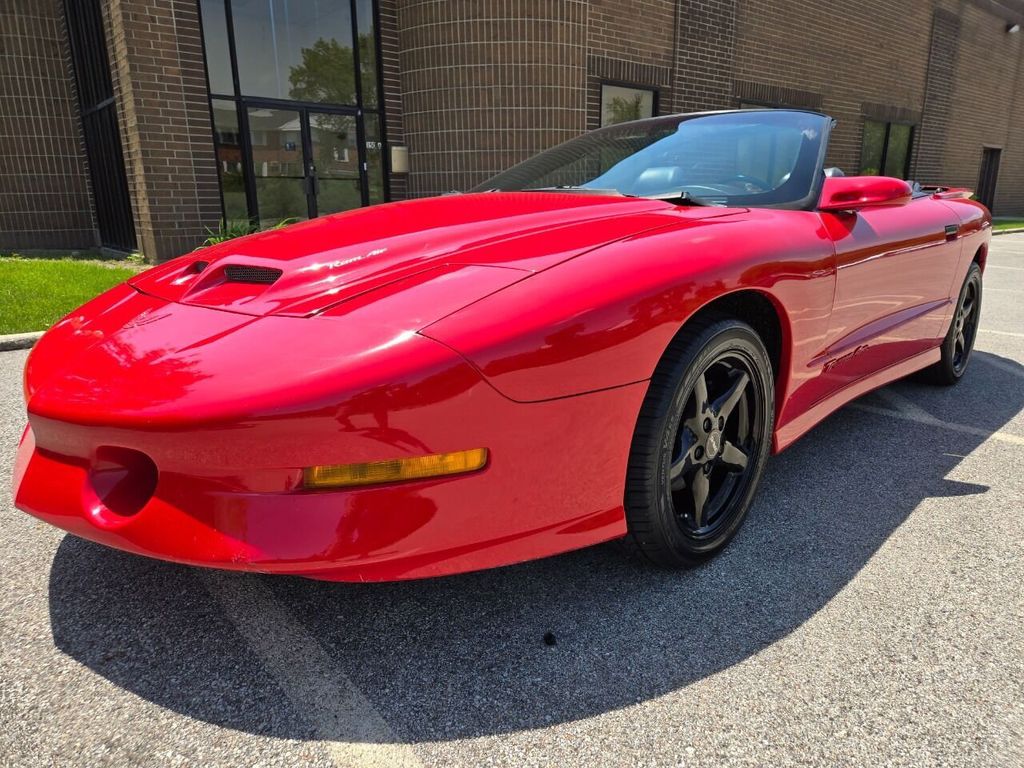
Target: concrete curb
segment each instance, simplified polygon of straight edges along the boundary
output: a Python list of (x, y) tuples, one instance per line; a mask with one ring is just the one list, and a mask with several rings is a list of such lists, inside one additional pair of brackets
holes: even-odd
[(997, 230), (993, 230), (993, 234), (994, 236), (1010, 234), (1024, 233), (1024, 227), (1020, 228)]
[(31, 348), (39, 339), (43, 335), (44, 331), (35, 332), (0, 335), (0, 352), (7, 351)]

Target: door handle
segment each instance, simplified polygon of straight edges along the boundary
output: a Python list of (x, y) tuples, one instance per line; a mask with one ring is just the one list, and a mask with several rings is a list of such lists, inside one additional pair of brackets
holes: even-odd
[(946, 241), (952, 241), (957, 239), (959, 235), (959, 225), (953, 224), (944, 226)]

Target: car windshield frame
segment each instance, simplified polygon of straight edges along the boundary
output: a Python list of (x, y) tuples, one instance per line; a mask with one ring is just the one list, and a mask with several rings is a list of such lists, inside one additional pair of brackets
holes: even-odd
[[(737, 207), (813, 210), (820, 198), (828, 140), (834, 121), (822, 113), (806, 110), (780, 109), (745, 109), (666, 116), (622, 123), (588, 132), (538, 154), (476, 186), (471, 192), (500, 191), (567, 192), (678, 200), (682, 203)], [(739, 172), (742, 155), (747, 163), (757, 162), (766, 169), (765, 180)], [(728, 159), (715, 168), (707, 158), (727, 155), (732, 152), (733, 169), (728, 169)], [(701, 181), (701, 177), (724, 173), (722, 181)], [(665, 159), (691, 162), (670, 164)]]

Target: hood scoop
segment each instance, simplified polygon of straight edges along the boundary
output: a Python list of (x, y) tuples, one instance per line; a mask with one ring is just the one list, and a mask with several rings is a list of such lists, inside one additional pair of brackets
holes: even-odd
[(215, 262), (195, 261), (178, 269), (170, 282), (180, 291), (179, 302), (248, 313), (245, 307), (252, 302), (260, 300), (269, 289), (283, 277), (285, 271), (277, 266), (267, 265), (264, 260), (241, 257), (229, 257)]
[(246, 265), (231, 264), (224, 267), (224, 276), (226, 281), (238, 283), (263, 284), (267, 285), (272, 284), (284, 273), (281, 269)]

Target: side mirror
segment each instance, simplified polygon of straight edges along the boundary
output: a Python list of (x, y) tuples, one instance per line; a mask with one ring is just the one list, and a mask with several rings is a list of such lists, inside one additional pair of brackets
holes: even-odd
[(908, 203), (912, 198), (911, 186), (904, 181), (895, 178), (879, 176), (852, 176), (848, 177), (825, 177), (818, 210), (834, 212), (853, 211), (869, 207), (902, 205)]

